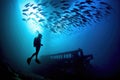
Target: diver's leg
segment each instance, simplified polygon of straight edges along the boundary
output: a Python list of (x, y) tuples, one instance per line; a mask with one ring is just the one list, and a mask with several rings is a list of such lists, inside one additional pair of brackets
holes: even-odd
[(36, 52), (36, 62), (39, 63), (41, 62), (38, 60), (38, 55), (40, 48), (41, 47), (37, 47)]
[(27, 61), (28, 64), (30, 64), (31, 60), (31, 58), (28, 58)]
[(34, 53), (33, 54), (30, 58), (27, 59), (27, 63), (30, 64), (32, 58), (36, 55), (37, 51), (37, 49), (36, 47), (36, 52)]
[(36, 52), (34, 53), (33, 54), (30, 58), (32, 59), (36, 54)]
[(36, 59), (38, 59), (38, 52), (39, 54), (40, 47), (37, 47), (36, 50)]

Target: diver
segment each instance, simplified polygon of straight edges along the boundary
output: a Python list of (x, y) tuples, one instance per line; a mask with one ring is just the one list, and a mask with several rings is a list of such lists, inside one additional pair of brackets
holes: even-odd
[(34, 52), (33, 55), (27, 59), (27, 63), (30, 64), (31, 60), (34, 56), (36, 56), (36, 60), (35, 58), (36, 63), (40, 64), (40, 61), (38, 59), (38, 54), (41, 47), (42, 46), (44, 45), (42, 43), (41, 45), (42, 34), (41, 34), (37, 31), (38, 32), (38, 36), (34, 38), (34, 43), (33, 43), (35, 48), (36, 48), (35, 54)]

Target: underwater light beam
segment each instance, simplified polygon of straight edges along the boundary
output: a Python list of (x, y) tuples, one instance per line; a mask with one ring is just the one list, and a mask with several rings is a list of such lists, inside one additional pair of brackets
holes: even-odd
[[(38, 13), (40, 12), (36, 9), (34, 8), (38, 8), (35, 6), (37, 6), (34, 2), (34, 5), (33, 3), (29, 3), (26, 8), (26, 5), (22, 11), (23, 11), (23, 20), (26, 21), (30, 30), (33, 34), (37, 32), (35, 31), (39, 31), (41, 34), (43, 32), (43, 28), (42, 27), (43, 23), (41, 22), (39, 22), (39, 20), (44, 19), (46, 18), (42, 15)], [(33, 4), (34, 6), (32, 6)]]

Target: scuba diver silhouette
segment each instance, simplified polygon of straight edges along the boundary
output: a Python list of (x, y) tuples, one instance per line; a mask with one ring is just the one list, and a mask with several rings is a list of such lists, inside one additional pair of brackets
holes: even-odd
[(35, 62), (36, 61), (39, 65), (40, 63), (40, 61), (38, 59), (38, 54), (41, 47), (42, 46), (44, 45), (42, 43), (41, 45), (42, 34), (41, 34), (37, 31), (38, 32), (38, 36), (34, 38), (34, 46), (36, 49), (35, 53), (31, 54), (33, 55), (27, 59), (27, 63), (30, 64), (31, 61), (34, 56), (36, 56)]

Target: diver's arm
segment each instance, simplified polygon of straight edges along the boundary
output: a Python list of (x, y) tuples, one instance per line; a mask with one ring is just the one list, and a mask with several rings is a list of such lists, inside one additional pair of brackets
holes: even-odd
[(40, 45), (43, 46), (43, 44)]

